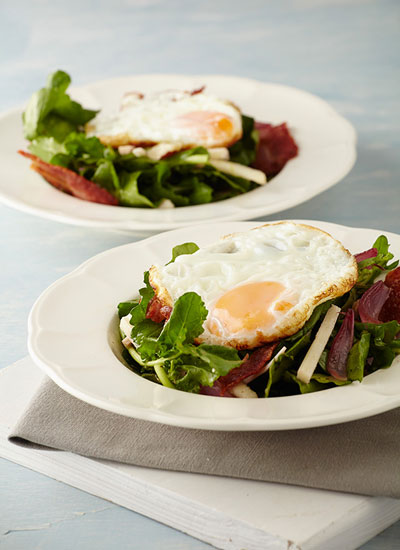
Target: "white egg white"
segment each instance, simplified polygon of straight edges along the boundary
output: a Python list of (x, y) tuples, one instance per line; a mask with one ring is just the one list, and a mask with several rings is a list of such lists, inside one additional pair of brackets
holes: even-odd
[[(184, 293), (192, 291), (200, 295), (208, 311), (208, 316), (203, 326), (204, 330), (197, 342), (231, 346), (240, 349), (253, 348), (268, 342), (273, 342), (293, 334), (301, 328), (311, 315), (315, 307), (325, 301), (342, 295), (353, 287), (358, 277), (357, 263), (354, 257), (341, 243), (325, 232), (314, 227), (292, 222), (279, 222), (265, 225), (244, 233), (233, 234), (203, 248), (191, 255), (181, 255), (174, 262), (164, 266), (152, 266), (150, 270), (150, 281), (158, 298), (163, 304), (171, 306)], [(255, 320), (268, 318), (264, 324), (254, 326)], [(234, 317), (225, 318), (226, 311), (235, 311)], [(264, 289), (272, 295), (264, 302)], [(260, 300), (256, 298), (261, 289)]]
[(187, 92), (168, 91), (144, 95), (135, 93), (127, 94), (122, 103), (120, 110), (113, 113), (101, 112), (85, 126), (87, 134), (97, 136), (104, 144), (116, 147), (132, 144), (137, 145), (152, 145), (160, 143), (167, 143), (175, 146), (175, 150), (196, 146), (213, 147), (227, 147), (242, 137), (242, 126), (240, 110), (230, 102), (207, 94), (202, 91), (195, 93)]

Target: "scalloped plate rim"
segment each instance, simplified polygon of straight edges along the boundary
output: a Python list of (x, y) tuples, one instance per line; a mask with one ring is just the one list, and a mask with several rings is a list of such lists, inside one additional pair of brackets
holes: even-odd
[[(72, 383), (54, 359), (45, 356), (37, 345), (36, 340), (43, 328), (43, 323), (40, 323), (41, 305), (46, 302), (53, 291), (62, 288), (65, 283), (75, 277), (86, 277), (89, 269), (96, 269), (96, 265), (106, 260), (108, 255), (125, 256), (126, 251), (147, 247), (152, 242), (171, 242), (182, 229), (151, 237), (145, 240), (112, 248), (89, 259), (74, 270), (52, 284), (36, 301), (30, 313), (28, 324), (29, 328), (28, 349), (35, 363), (63, 389), (76, 397), (93, 405), (115, 413), (151, 421), (189, 428), (220, 430), (275, 430), (307, 428), (351, 421), (387, 411), (400, 405), (400, 396), (376, 392), (367, 385), (362, 384), (333, 388), (310, 394), (276, 398), (273, 401), (284, 406), (290, 403), (312, 402), (324, 395), (334, 395), (341, 399), (346, 393), (353, 396), (363, 392), (368, 400), (361, 406), (335, 414), (317, 412), (309, 416), (273, 419), (244, 416), (232, 417), (225, 415), (224, 408), (234, 411), (236, 407), (240, 412), (243, 408), (243, 401), (251, 402), (249, 406), (261, 409), (266, 407), (267, 400), (234, 400), (215, 397), (188, 394), (159, 386), (132, 373), (132, 383), (157, 393), (167, 403), (171, 400), (179, 405), (179, 400), (186, 402), (188, 398), (194, 403), (215, 403), (224, 413), (220, 418), (198, 417), (188, 414), (179, 414), (163, 411), (154, 406), (154, 400), (147, 406), (139, 406), (134, 402), (129, 404), (118, 403), (118, 399), (111, 400), (104, 395), (97, 395), (87, 387), (80, 385), (79, 380)], [(366, 231), (361, 228), (352, 228), (330, 223), (305, 220), (297, 220), (302, 223), (314, 224), (328, 230), (336, 229), (340, 231)], [(225, 232), (230, 232), (230, 227), (234, 225), (246, 229), (258, 224), (250, 222), (220, 223), (227, 227)], [(385, 377), (385, 373), (394, 373), (390, 368), (385, 371), (378, 371), (369, 377)], [(400, 236), (387, 232), (383, 232), (395, 240), (400, 253)], [(113, 366), (121, 364), (109, 349), (107, 360), (113, 356)], [(376, 403), (371, 406), (369, 399), (374, 395), (377, 399)], [(111, 364), (109, 374), (112, 378), (116, 373)], [(99, 339), (107, 338), (107, 334), (99, 334)], [(400, 370), (395, 379), (400, 382)], [(383, 233), (378, 230), (369, 230), (378, 233)], [(127, 296), (121, 296), (122, 301)]]

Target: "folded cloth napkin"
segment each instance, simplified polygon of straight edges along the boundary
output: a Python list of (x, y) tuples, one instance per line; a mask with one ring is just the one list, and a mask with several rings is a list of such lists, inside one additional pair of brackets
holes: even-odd
[(84, 403), (65, 392), (48, 379), (41, 386), (10, 435), (8, 440), (17, 444), (36, 448), (47, 447), (69, 451), (86, 456), (112, 460), (147, 467), (284, 483), (310, 487), (379, 496), (400, 497), (400, 408), (389, 412), (361, 420), (332, 426), (308, 429), (266, 432), (209, 431), (179, 428), (121, 416)]

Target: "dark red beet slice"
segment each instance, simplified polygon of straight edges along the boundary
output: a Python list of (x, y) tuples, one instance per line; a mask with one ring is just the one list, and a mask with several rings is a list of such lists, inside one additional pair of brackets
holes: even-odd
[(252, 166), (262, 171), (269, 177), (272, 177), (282, 170), (282, 169), (289, 160), (297, 156), (298, 152), (298, 147), (285, 123), (276, 126), (266, 123), (255, 122), (255, 127), (259, 133), (259, 142), (255, 161)]
[(365, 323), (372, 323), (377, 324), (381, 323), (380, 316), (381, 311), (391, 292), (391, 289), (382, 281), (378, 281), (371, 286), (361, 297), (358, 304), (358, 313), (361, 321)]
[(332, 343), (328, 356), (327, 367), (327, 371), (335, 378), (341, 380), (347, 380), (347, 361), (348, 355), (353, 344), (354, 334), (354, 311), (350, 308), (346, 314), (342, 324)]
[(387, 322), (393, 320), (400, 322), (400, 266), (387, 274), (385, 280), (385, 285), (391, 289), (391, 293), (386, 301), (383, 306), (380, 315), (380, 320), (383, 322)]
[(387, 273), (386, 277), (385, 278), (385, 282), (386, 286), (391, 287), (391, 288), (396, 286), (396, 285), (400, 283), (400, 267), (397, 267), (397, 268)]
[(49, 183), (58, 189), (74, 196), (80, 199), (92, 202), (110, 205), (118, 205), (118, 199), (105, 189), (93, 182), (64, 167), (53, 165), (46, 162), (34, 155), (24, 151), (17, 151), (23, 156), (32, 160), (31, 168), (37, 172)]
[(378, 252), (379, 251), (375, 248), (372, 248), (357, 254), (355, 256), (357, 262), (360, 262), (364, 260), (372, 258), (377, 256)]

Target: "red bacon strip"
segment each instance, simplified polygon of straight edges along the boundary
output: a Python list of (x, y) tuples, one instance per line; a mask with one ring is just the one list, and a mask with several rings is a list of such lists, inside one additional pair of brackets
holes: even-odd
[(192, 91), (189, 92), (190, 96), (191, 94), (192, 96), (203, 92), (205, 88), (204, 84), (203, 86), (197, 88), (192, 90)]
[(282, 170), (282, 169), (289, 160), (297, 156), (298, 152), (298, 147), (285, 123), (276, 126), (266, 123), (255, 122), (255, 128), (259, 133), (259, 142), (255, 161), (252, 166), (264, 172), (268, 177), (272, 177)]
[(385, 285), (391, 289), (391, 293), (386, 301), (383, 306), (379, 317), (381, 322), (387, 322), (393, 320), (400, 322), (400, 267), (398, 267), (387, 274), (385, 280)]
[(231, 370), (228, 374), (217, 379), (212, 388), (209, 388), (204, 386), (200, 389), (200, 393), (210, 395), (216, 395), (218, 396), (233, 397), (228, 391), (240, 383), (249, 381), (261, 374), (266, 365), (271, 359), (277, 343), (271, 343), (256, 349), (241, 365)]
[(31, 168), (37, 172), (49, 183), (58, 189), (74, 196), (80, 199), (92, 202), (110, 205), (118, 205), (118, 199), (105, 189), (101, 187), (97, 184), (64, 167), (50, 164), (42, 160), (33, 154), (21, 150), (17, 152), (27, 158), (32, 160)]
[(172, 307), (165, 305), (163, 305), (161, 301), (155, 296), (149, 301), (146, 313), (146, 318), (150, 319), (156, 323), (160, 323), (164, 321), (169, 319), (172, 311)]

